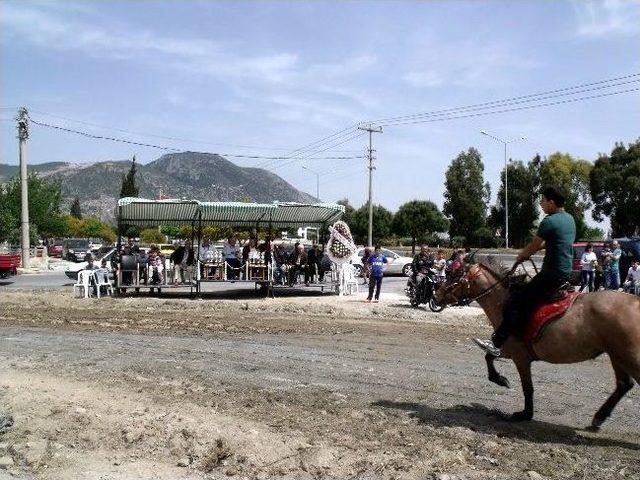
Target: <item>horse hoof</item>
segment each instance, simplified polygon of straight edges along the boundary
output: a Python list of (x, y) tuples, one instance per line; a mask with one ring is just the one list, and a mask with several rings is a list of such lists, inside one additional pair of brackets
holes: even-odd
[(601, 425), (605, 422), (606, 418), (597, 417), (597, 416), (593, 418), (591, 426), (587, 428), (590, 431), (599, 431)]
[(506, 377), (502, 376), (501, 375), (496, 383), (498, 383), (497, 384), (506, 388), (510, 389), (510, 383)]
[(528, 421), (532, 420), (533, 416), (533, 412), (521, 411), (520, 412), (516, 412), (511, 415), (510, 420), (515, 422)]

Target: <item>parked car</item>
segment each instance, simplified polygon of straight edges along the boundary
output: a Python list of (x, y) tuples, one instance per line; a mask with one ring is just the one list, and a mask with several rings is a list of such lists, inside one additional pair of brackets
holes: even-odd
[[(387, 259), (388, 264), (387, 265), (386, 274), (395, 274), (409, 276), (412, 274), (412, 270), (411, 266), (413, 258), (400, 255), (388, 249), (382, 248), (381, 252)], [(351, 258), (351, 262), (355, 267), (357, 275), (360, 275), (363, 266), (362, 259), (365, 248), (361, 246)]]
[(621, 282), (625, 281), (628, 270), (633, 260), (640, 261), (640, 237), (636, 237), (634, 238), (621, 238), (617, 239), (623, 254), (620, 260), (620, 266)]
[(91, 254), (91, 251), (89, 241), (86, 239), (75, 239), (67, 239), (63, 241), (63, 247), (62, 258), (71, 261), (77, 262), (81, 262), (86, 260), (87, 254)]
[(48, 256), (53, 257), (62, 258), (63, 254), (63, 247), (62, 242), (55, 242), (48, 246), (47, 253)]

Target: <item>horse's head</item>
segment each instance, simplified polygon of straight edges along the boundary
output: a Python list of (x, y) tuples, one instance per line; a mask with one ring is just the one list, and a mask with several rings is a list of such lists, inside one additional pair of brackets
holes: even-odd
[(435, 293), (434, 297), (437, 304), (442, 305), (453, 305), (463, 303), (467, 300), (472, 299), (482, 293), (489, 285), (490, 281), (485, 274), (486, 267), (480, 263), (467, 263), (463, 268), (450, 276), (446, 280)]

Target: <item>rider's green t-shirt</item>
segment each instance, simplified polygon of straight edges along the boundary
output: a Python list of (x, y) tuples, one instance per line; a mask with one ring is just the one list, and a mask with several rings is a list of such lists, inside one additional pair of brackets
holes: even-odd
[(546, 216), (542, 221), (539, 226), (537, 235), (545, 240), (545, 245), (546, 251), (543, 264), (542, 271), (543, 272), (568, 279), (572, 272), (573, 254), (573, 245), (576, 235), (576, 227), (575, 222), (572, 216), (563, 210), (561, 210), (553, 214)]

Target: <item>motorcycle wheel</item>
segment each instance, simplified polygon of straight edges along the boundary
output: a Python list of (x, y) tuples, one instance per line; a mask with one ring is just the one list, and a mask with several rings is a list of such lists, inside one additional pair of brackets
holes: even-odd
[(412, 307), (419, 307), (420, 303), (418, 299), (414, 297), (411, 297), (410, 299), (410, 303)]
[(429, 301), (429, 306), (430, 310), (437, 313), (442, 311), (446, 307), (436, 304), (434, 297), (431, 297)]

